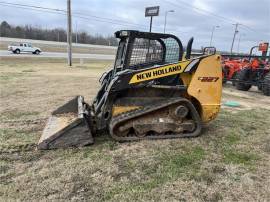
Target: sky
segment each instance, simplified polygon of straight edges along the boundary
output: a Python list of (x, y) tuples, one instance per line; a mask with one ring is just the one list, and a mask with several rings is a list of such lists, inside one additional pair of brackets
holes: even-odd
[[(160, 6), (160, 11), (159, 16), (153, 18), (153, 32), (163, 32), (166, 11), (173, 10), (174, 12), (168, 13), (167, 20), (166, 33), (176, 34), (185, 46), (190, 37), (194, 37), (194, 48), (199, 48), (203, 46), (209, 46), (213, 27), (218, 26), (214, 31), (212, 43), (218, 50), (229, 51), (231, 46), (235, 27), (234, 23), (240, 23), (235, 41), (234, 51), (238, 51), (238, 43), (240, 37), (239, 52), (248, 52), (251, 47), (263, 41), (270, 41), (270, 0), (169, 0), (71, 0), (73, 19), (72, 17), (73, 30), (86, 31), (91, 34), (101, 34), (105, 36), (112, 35), (115, 31), (123, 29), (130, 29), (144, 31), (148, 31), (150, 19), (145, 17), (145, 7), (152, 6)], [(18, 3), (66, 10), (66, 0), (0, 0), (0, 17), (0, 21), (6, 20), (9, 24), (16, 25), (23, 25), (28, 24), (45, 28), (56, 28), (60, 27), (66, 29), (66, 16), (53, 13), (40, 12), (40, 11), (3, 6), (1, 2)]]

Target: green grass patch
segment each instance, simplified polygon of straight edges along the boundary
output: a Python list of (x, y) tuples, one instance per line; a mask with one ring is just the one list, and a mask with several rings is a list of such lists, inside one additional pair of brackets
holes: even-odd
[(233, 145), (239, 142), (241, 139), (237, 133), (233, 132), (234, 133), (231, 133), (225, 137), (225, 140), (228, 145)]
[(9, 82), (15, 79), (20, 78), (25, 75), (23, 73), (13, 72), (4, 72), (6, 73), (1, 73), (0, 77), (0, 81), (3, 82)]
[[(17, 57), (19, 58), (13, 57), (2, 57), (0, 62), (0, 66), (7, 66), (21, 68), (27, 66), (38, 65), (38, 66), (51, 63), (52, 64), (59, 64), (59, 66), (62, 66), (68, 63), (65, 62), (67, 62), (65, 58), (56, 58), (34, 57)], [(87, 58), (83, 59), (83, 61), (84, 66), (86, 64), (101, 63), (107, 63), (111, 65), (113, 64), (114, 60), (108, 60), (102, 61), (104, 60), (90, 59)], [(74, 58), (73, 61), (73, 67), (75, 67), (77, 65), (81, 65), (80, 59), (78, 58)]]
[(195, 164), (201, 160), (202, 160), (205, 154), (204, 150), (200, 147), (198, 146), (196, 147), (190, 151), (186, 152), (183, 154), (173, 154), (167, 153), (163, 154), (161, 158), (160, 157), (161, 166), (162, 164), (160, 173), (166, 173), (167, 177), (170, 178), (174, 178), (179, 176), (188, 167), (197, 168), (196, 166), (194, 167), (194, 163)]
[(250, 166), (256, 162), (259, 158), (258, 155), (254, 154), (255, 153), (236, 151), (234, 150), (224, 151), (224, 159), (225, 163), (230, 164), (240, 164)]
[[(269, 133), (270, 111), (268, 110), (256, 109), (258, 110), (251, 110), (239, 111), (236, 113), (232, 113), (229, 111), (222, 111), (214, 122), (211, 123), (208, 133), (217, 133), (217, 138), (210, 137), (212, 143), (214, 152), (220, 156), (218, 162), (221, 164), (233, 164), (238, 165), (242, 168), (246, 168), (248, 170), (256, 170), (256, 162), (261, 159), (261, 153), (251, 152), (251, 145), (257, 147), (258, 144), (263, 144), (262, 137), (267, 137)], [(195, 177), (201, 178), (201, 176), (195, 176)]]
[(199, 170), (200, 166), (200, 162), (205, 158), (205, 151), (201, 147), (197, 146), (192, 148), (186, 149), (187, 151), (183, 152), (179, 151), (174, 151), (163, 153), (156, 154), (157, 156), (152, 163), (146, 162), (134, 162), (135, 160), (127, 162), (126, 168), (127, 168), (129, 173), (137, 169), (141, 169), (141, 174), (146, 180), (134, 181), (133, 183), (125, 184), (120, 183), (105, 193), (104, 200), (108, 200), (112, 199), (116, 195), (120, 193), (125, 193), (133, 196), (132, 198), (136, 200), (139, 199), (140, 195), (148, 192), (155, 188), (160, 186), (170, 181), (173, 181), (179, 178), (188, 176), (195, 172)]
[(22, 70), (22, 72), (37, 72), (35, 70), (31, 69), (25, 69), (27, 70)]
[(10, 152), (25, 151), (32, 150), (37, 140), (37, 135), (34, 133), (30, 131), (19, 130), (11, 129), (0, 129), (0, 151), (3, 152), (7, 152), (12, 153)]
[(223, 111), (223, 112), (219, 114), (218, 123), (226, 127), (226, 128), (230, 128), (230, 132), (233, 131), (238, 134), (247, 136), (250, 135), (255, 135), (259, 132), (263, 132), (269, 127), (268, 123), (270, 122), (270, 115), (269, 117), (270, 110), (265, 110), (259, 109), (257, 110), (250, 110), (240, 111), (236, 113), (232, 114), (231, 112), (227, 111)]

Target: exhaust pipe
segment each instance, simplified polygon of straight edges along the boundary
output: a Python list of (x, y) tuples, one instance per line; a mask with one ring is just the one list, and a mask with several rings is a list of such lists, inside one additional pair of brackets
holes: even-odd
[(94, 142), (90, 125), (90, 111), (87, 110), (87, 105), (84, 101), (84, 98), (81, 96), (77, 96), (65, 104), (54, 111), (52, 113), (44, 129), (40, 139), (37, 146), (38, 150), (43, 150), (60, 148), (73, 147), (80, 147), (95, 143)]

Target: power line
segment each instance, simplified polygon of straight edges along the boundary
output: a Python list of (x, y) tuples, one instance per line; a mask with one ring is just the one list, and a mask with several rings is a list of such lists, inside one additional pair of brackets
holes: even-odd
[(22, 4), (14, 3), (0, 1), (1, 4), (4, 4), (16, 6), (28, 7), (47, 10), (52, 10), (56, 11), (60, 12), (58, 11), (66, 12), (66, 10), (58, 9), (44, 7), (31, 5)]
[[(96, 20), (94, 21), (109, 23), (117, 25), (126, 26), (131, 26), (145, 29), (149, 27), (148, 26), (140, 24), (128, 22), (128, 21), (119, 20), (108, 18), (96, 16), (94, 15), (84, 14), (80, 12), (76, 11), (74, 11), (72, 16), (76, 18), (87, 20)], [(0, 0), (0, 5), (5, 6), (13, 7), (23, 9), (31, 10), (49, 13), (64, 15), (66, 16), (66, 13), (67, 11), (63, 9), (51, 8), (47, 7), (37, 6), (25, 4), (12, 3), (1, 1)], [(186, 34), (189, 32), (183, 32), (171, 30), (172, 31), (179, 34)], [(156, 29), (161, 29), (161, 27), (153, 26)]]
[[(107, 18), (91, 15), (87, 15), (75, 11), (74, 13), (73, 11), (73, 16), (78, 18), (85, 19), (90, 19), (88, 17), (95, 18), (95, 21), (113, 23), (111, 24), (124, 25), (129, 25), (138, 27), (142, 27), (147, 28), (147, 26), (145, 25), (134, 23), (128, 22), (126, 21), (113, 19)], [(57, 9), (45, 7), (29, 5), (23, 4), (11, 3), (0, 1), (0, 5), (5, 6), (20, 8), (46, 12), (58, 14), (62, 14), (66, 15), (66, 12), (68, 11), (61, 9)], [(53, 11), (55, 12), (50, 12)], [(88, 16), (86, 17), (84, 16)]]
[(182, 7), (183, 9), (183, 6), (186, 7), (190, 8), (195, 9), (195, 12), (209, 16), (210, 15), (214, 17), (218, 18), (224, 21), (230, 22), (231, 23), (235, 23), (235, 21), (229, 18), (224, 17), (209, 11), (192, 5), (180, 0), (177, 1), (181, 1), (181, 5), (167, 0), (163, 0), (166, 2), (173, 5), (178, 7)]
[[(1, 4), (4, 4), (16, 6), (20, 6), (29, 8), (29, 7), (38, 9), (49, 10), (60, 12), (62, 12), (66, 13), (67, 11), (63, 9), (57, 9), (46, 7), (36, 6), (32, 5), (20, 4), (16, 3), (12, 3), (0, 1)], [(96, 16), (94, 15), (85, 14), (81, 12), (76, 11), (72, 13), (75, 14), (76, 14), (84, 16), (92, 17), (94, 18), (107, 20), (111, 21), (115, 21), (123, 23), (132, 24), (140, 26), (144, 26), (145, 25), (135, 23), (131, 23), (127, 21), (120, 20), (108, 18)], [(147, 27), (146, 25), (145, 27)]]
[[(129, 25), (127, 26), (139, 27), (139, 26), (134, 24), (128, 23), (119, 23), (115, 22), (112, 20), (95, 19), (91, 19), (91, 18), (78, 15), (73, 15), (73, 17), (86, 20), (92, 20), (100, 22), (110, 23), (112, 24), (125, 26)], [(55, 12), (51, 11), (48, 10), (48, 11), (32, 8), (23, 7), (10, 5), (3, 5), (0, 3), (1, 6), (5, 6), (17, 8), (23, 9), (36, 11), (55, 14), (66, 16), (66, 14), (64, 13)], [(147, 26), (143, 26), (146, 28), (147, 28)], [(142, 27), (141, 25), (140, 27)]]
[(131, 23), (127, 21), (114, 19), (102, 17), (97, 16), (93, 15), (85, 14), (81, 12), (75, 12), (77, 11), (73, 12), (73, 14), (77, 14), (79, 15), (86, 16), (94, 18), (107, 20), (111, 21), (115, 21), (117, 22), (131, 24), (140, 26), (144, 26), (147, 27), (147, 26), (140, 24), (135, 23)]
[[(73, 13), (73, 17), (85, 20), (93, 20), (95, 21), (108, 23), (117, 25), (126, 26), (130, 26), (144, 28), (144, 29), (149, 27), (148, 26), (140, 24), (127, 22), (127, 21), (113, 19), (102, 17), (96, 16), (94, 15), (84, 14), (81, 12), (76, 11), (74, 12)], [(53, 8), (38, 6), (31, 5), (25, 4), (12, 3), (1, 1), (0, 0), (0, 5), (23, 9), (32, 10), (36, 11), (49, 13), (62, 15), (66, 16), (66, 13), (67, 11), (63, 9)], [(172, 30), (168, 30), (171, 32), (182, 35), (183, 34), (187, 34), (190, 32), (184, 32)], [(169, 1), (165, 0), (167, 2), (175, 5), (178, 6), (178, 4), (173, 3)], [(161, 29), (161, 27), (154, 26), (154, 28), (159, 29)], [(201, 10), (203, 10), (199, 8), (197, 8), (195, 9)]]
[[(194, 9), (197, 13), (209, 16), (213, 16), (214, 17), (222, 20), (229, 23), (238, 23), (237, 21), (230, 18), (219, 15), (213, 12), (209, 11), (205, 9), (200, 8), (185, 2), (182, 0), (177, 0), (181, 2), (181, 5), (174, 2), (172, 2), (168, 0), (163, 0), (166, 2), (177, 7), (179, 7), (183, 8), (183, 6), (187, 8), (189, 8)], [(241, 22), (241, 26), (247, 29), (248, 30), (255, 32), (258, 32), (258, 30), (255, 29), (242, 23)], [(267, 33), (260, 31), (259, 31), (261, 34), (265, 34), (268, 35)]]
[[(113, 19), (86, 14), (83, 13), (78, 11), (74, 11), (76, 12), (73, 12), (73, 17), (78, 18), (84, 20), (90, 21), (94, 20), (95, 21), (102, 22), (119, 25), (124, 26), (129, 25), (127, 26), (141, 27), (148, 28), (148, 26), (140, 24), (132, 23), (126, 21)], [(23, 4), (12, 3), (1, 1), (0, 2), (0, 6), (5, 6), (22, 9), (42, 12), (56, 14), (66, 16), (67, 12), (66, 10), (62, 9), (53, 8), (38, 6)], [(174, 33), (177, 35), (190, 34), (190, 32), (180, 32), (182, 31), (169, 30), (169, 31)], [(176, 4), (167, 0), (163, 0), (172, 4), (173, 4), (178, 7), (182, 7), (178, 4)], [(243, 26), (247, 29), (257, 31), (245, 25), (241, 25)], [(191, 7), (192, 9), (192, 5), (189, 4), (189, 6), (185, 2), (186, 6), (185, 7)], [(160, 27), (154, 26), (154, 28), (159, 29), (163, 29)], [(223, 18), (225, 22), (226, 21), (225, 19), (227, 18), (220, 16), (218, 17)], [(194, 9), (199, 10), (204, 10), (196, 7), (196, 8)], [(203, 14), (206, 15), (208, 14)]]
[(55, 14), (66, 15), (65, 13), (61, 13), (54, 11), (49, 11), (48, 9), (48, 11), (32, 8), (28, 7), (24, 7), (12, 5), (8, 5), (2, 4), (0, 1), (0, 5), (3, 6), (5, 6), (10, 7), (23, 9), (27, 10), (31, 10), (43, 12)]

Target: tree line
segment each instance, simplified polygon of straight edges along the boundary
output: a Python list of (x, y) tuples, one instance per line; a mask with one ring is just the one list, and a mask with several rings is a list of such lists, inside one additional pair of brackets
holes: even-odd
[[(3, 21), (0, 26), (0, 36), (2, 37), (19, 38), (31, 39), (40, 40), (52, 41), (65, 42), (67, 41), (67, 34), (65, 30), (61, 28), (47, 29), (46, 29), (39, 27), (33, 27), (32, 25), (18, 26), (10, 25), (7, 21)], [(94, 36), (84, 31), (79, 31), (77, 34), (73, 32), (73, 42), (76, 42), (86, 44), (108, 45), (113, 46), (117, 46), (118, 42), (117, 41), (113, 36), (109, 36), (105, 37), (101, 35), (98, 34), (94, 35)]]

